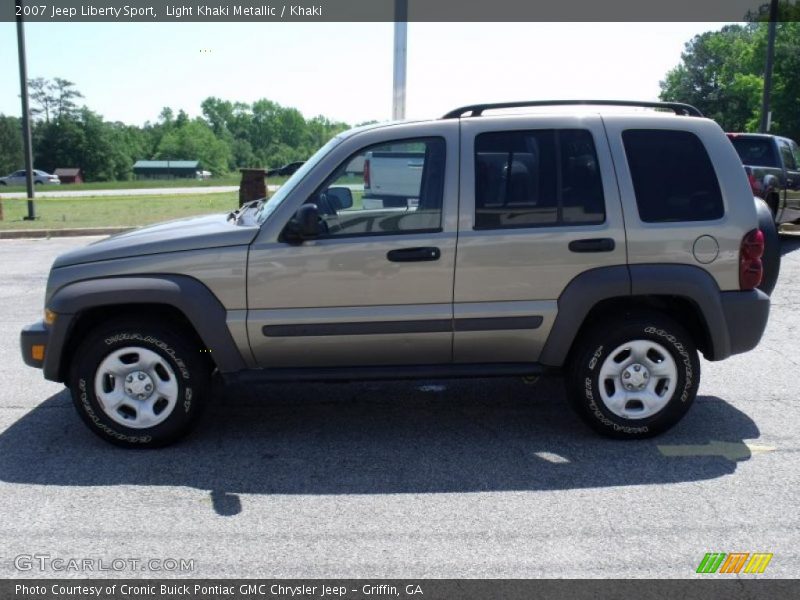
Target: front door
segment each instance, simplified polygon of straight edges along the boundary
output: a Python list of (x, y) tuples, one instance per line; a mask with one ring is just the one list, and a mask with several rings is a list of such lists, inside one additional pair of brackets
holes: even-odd
[(800, 220), (800, 149), (794, 141), (779, 139), (778, 141), (780, 150), (786, 170), (785, 195), (785, 205), (784, 212), (781, 216), (781, 222), (791, 222)]
[(262, 367), (349, 367), (446, 363), (452, 361), (452, 301), (456, 243), (457, 183), (457, 129), (447, 122), (433, 135), (370, 142), (376, 136), (354, 136), (334, 152), (345, 153), (332, 173), (305, 198), (291, 198), (298, 208), (305, 203), (315, 203), (320, 210), (322, 234), (300, 244), (275, 239), (255, 242), (251, 248), (248, 269), (248, 333), (256, 362)]

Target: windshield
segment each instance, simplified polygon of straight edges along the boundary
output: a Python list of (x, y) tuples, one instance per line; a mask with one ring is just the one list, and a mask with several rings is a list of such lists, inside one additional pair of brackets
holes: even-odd
[(308, 160), (281, 186), (278, 189), (270, 199), (260, 205), (255, 215), (255, 219), (258, 225), (262, 225), (284, 200), (311, 169), (313, 169), (328, 152), (342, 141), (343, 137), (340, 135), (333, 138), (321, 148)]

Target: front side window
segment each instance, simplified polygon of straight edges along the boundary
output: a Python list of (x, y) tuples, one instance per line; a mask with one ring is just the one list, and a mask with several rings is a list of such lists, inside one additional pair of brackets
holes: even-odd
[(701, 140), (693, 133), (685, 131), (665, 130), (631, 130), (623, 131), (622, 136), (634, 188), (639, 215), (643, 222), (684, 222), (715, 220), (724, 216), (724, 206), (718, 181), (708, 154)]
[(306, 201), (317, 205), (324, 224), (322, 237), (358, 236), (436, 231), (441, 229), (446, 144), (444, 138), (422, 138), (384, 143), (364, 148), (344, 161), (321, 188)]
[(792, 170), (796, 169), (794, 157), (790, 145), (786, 142), (781, 140), (779, 143), (781, 155), (782, 155), (784, 166), (787, 169)]
[(475, 146), (475, 229), (492, 229), (602, 223), (605, 219), (604, 197), (593, 139), (589, 131), (576, 129), (494, 132), (477, 135)]
[(800, 146), (796, 142), (792, 141), (791, 144), (792, 152), (794, 157), (795, 163), (795, 168), (800, 167)]

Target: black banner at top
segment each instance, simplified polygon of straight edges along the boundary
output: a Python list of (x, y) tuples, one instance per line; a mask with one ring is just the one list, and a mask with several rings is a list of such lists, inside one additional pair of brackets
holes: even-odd
[[(416, 22), (647, 22), (669, 21), (700, 22), (732, 22), (749, 20), (768, 13), (769, 0), (671, 0), (656, 2), (645, 0), (446, 0), (301, 0), (272, 2), (265, 0), (4, 0), (0, 5), (0, 21), (13, 21), (19, 16), (29, 22), (391, 22), (397, 20)], [(800, 0), (781, 0), (781, 20), (798, 20), (800, 16)]]

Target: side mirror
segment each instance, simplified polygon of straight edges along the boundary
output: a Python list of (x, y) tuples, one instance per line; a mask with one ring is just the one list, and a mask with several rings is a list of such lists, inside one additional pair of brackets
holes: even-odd
[(332, 205), (335, 210), (343, 210), (351, 208), (353, 205), (353, 197), (350, 188), (344, 187), (329, 187), (325, 193), (328, 200)]
[(319, 211), (316, 204), (305, 204), (300, 207), (284, 229), (283, 236), (285, 240), (291, 243), (300, 243), (307, 239), (312, 239), (316, 237), (320, 234), (319, 218)]

